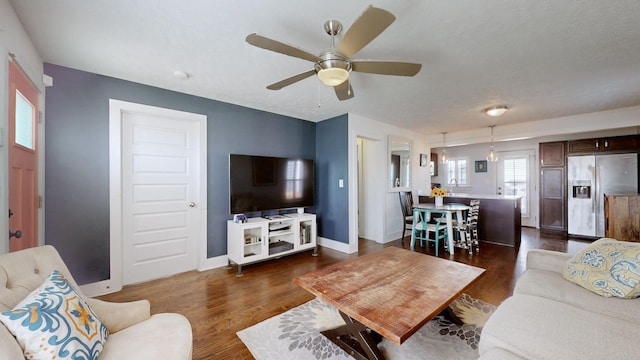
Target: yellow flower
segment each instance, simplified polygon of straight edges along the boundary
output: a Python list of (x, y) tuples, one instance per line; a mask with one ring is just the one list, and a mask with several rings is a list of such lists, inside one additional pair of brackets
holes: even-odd
[(447, 190), (443, 188), (433, 188), (431, 191), (430, 195), (431, 197), (446, 196), (447, 194)]

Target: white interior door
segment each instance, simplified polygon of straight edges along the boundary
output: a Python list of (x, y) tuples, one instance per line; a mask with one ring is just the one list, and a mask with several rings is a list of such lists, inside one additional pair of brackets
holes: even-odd
[(119, 110), (121, 131), (120, 154), (120, 169), (121, 213), (120, 217), (122, 266), (122, 284), (137, 283), (196, 269), (200, 244), (206, 243), (206, 212), (201, 211), (206, 208), (205, 158), (206, 154), (206, 116), (128, 103), (116, 102), (124, 107)]

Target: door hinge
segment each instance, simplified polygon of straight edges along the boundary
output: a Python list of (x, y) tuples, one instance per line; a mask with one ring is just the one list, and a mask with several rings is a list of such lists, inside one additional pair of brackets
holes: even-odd
[(40, 194), (38, 197), (38, 208), (42, 208), (43, 206), (43, 198)]
[(44, 113), (41, 111), (39, 111), (38, 114), (39, 115), (38, 119), (38, 123), (42, 123), (44, 119)]

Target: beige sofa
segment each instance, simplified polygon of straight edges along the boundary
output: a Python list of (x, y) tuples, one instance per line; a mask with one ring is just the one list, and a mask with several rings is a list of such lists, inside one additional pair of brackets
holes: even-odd
[[(150, 315), (150, 303), (146, 300), (124, 303), (113, 303), (89, 298), (85, 300), (107, 328), (109, 333), (104, 349), (100, 356), (101, 360), (115, 359), (119, 360), (128, 359), (178, 359), (182, 360), (191, 359), (192, 343), (192, 333), (189, 321), (180, 314), (169, 313)], [(51, 246), (44, 246), (0, 255), (0, 311), (10, 310), (43, 282), (54, 269), (59, 271), (75, 288), (79, 289), (68, 269), (55, 249)], [(0, 323), (0, 360), (24, 359), (21, 347), (15, 338), (4, 325)]]
[(640, 329), (640, 298), (634, 299), (609, 298), (598, 295), (564, 279), (562, 273), (567, 261), (574, 255), (558, 252), (538, 249), (528, 251), (526, 270), (516, 283), (514, 294), (500, 305), (484, 326), (479, 344), (479, 352), (482, 360), (493, 359), (501, 360), (512, 359), (630, 359), (640, 358), (640, 343), (637, 339), (637, 333)]

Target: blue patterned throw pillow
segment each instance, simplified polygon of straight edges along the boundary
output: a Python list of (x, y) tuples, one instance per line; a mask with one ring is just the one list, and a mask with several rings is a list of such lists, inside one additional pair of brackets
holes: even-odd
[(616, 241), (612, 239), (603, 239), (595, 242), (578, 253), (567, 262), (563, 271), (563, 277), (567, 280), (577, 284), (595, 293), (605, 297), (635, 298), (640, 296), (640, 244), (630, 242)]
[(108, 336), (108, 330), (78, 293), (56, 269), (50, 276), (37, 288), (11, 310), (0, 313), (0, 319), (17, 339), (21, 346), (27, 359), (98, 359)]

